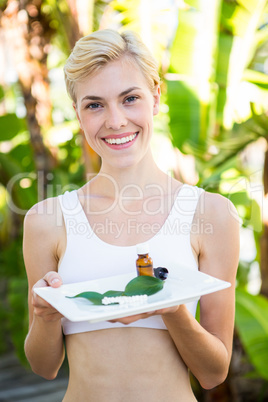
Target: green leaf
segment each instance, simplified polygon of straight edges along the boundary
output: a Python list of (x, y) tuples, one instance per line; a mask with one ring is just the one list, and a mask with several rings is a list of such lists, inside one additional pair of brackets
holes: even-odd
[(268, 313), (268, 300), (264, 297), (260, 295), (252, 295), (241, 289), (236, 289), (236, 314), (235, 323), (243, 345), (252, 363), (262, 378), (268, 380), (268, 368), (267, 364), (268, 358), (268, 323), (267, 319)]
[(170, 129), (174, 145), (182, 151), (183, 151), (183, 145), (187, 140), (195, 144), (199, 144), (200, 124), (200, 102), (195, 91), (194, 85), (191, 86), (190, 82), (167, 80), (168, 96), (167, 102), (169, 107)]
[(214, 123), (215, 125), (218, 88), (214, 83), (215, 79), (215, 59), (217, 54), (218, 32), (218, 24), (220, 15), (221, 1), (219, 0), (205, 2), (200, 0), (192, 0), (187, 2), (188, 7), (179, 11), (179, 22), (175, 37), (170, 48), (170, 59), (169, 74), (165, 76), (167, 83), (167, 102), (169, 107), (170, 129), (174, 145), (183, 152), (187, 153), (186, 149), (187, 145), (202, 147), (209, 135), (213, 134)]
[(3, 87), (0, 85), (0, 101), (3, 99), (5, 94), (4, 91)]
[(7, 185), (9, 180), (13, 177), (22, 173), (22, 169), (19, 161), (10, 156), (10, 153), (8, 154), (0, 152), (0, 181), (5, 185)]
[(251, 16), (251, 13), (244, 8), (239, 5), (235, 2), (231, 3), (224, 1), (222, 5), (222, 11), (221, 15), (222, 23), (226, 29), (227, 29), (235, 36), (244, 36), (246, 31), (248, 27), (248, 23)]
[(16, 114), (11, 113), (1, 116), (0, 117), (1, 136), (0, 139), (2, 141), (6, 141), (11, 139), (17, 135), (18, 133), (27, 129), (25, 119), (21, 119), (16, 116)]
[(103, 297), (115, 297), (122, 296), (123, 294), (123, 292), (122, 291), (118, 291), (110, 290), (106, 292), (103, 295)]
[(124, 292), (122, 291), (111, 290), (107, 291), (103, 294), (96, 292), (87, 291), (78, 294), (74, 296), (65, 296), (68, 298), (85, 298), (90, 301), (95, 305), (102, 305), (102, 299), (105, 297), (131, 296), (139, 295), (143, 295), (145, 294), (149, 296), (154, 294), (158, 292), (162, 289), (164, 285), (164, 281), (154, 277), (146, 276), (138, 276), (131, 280), (126, 286)]
[(256, 0), (237, 0), (237, 3), (242, 7), (247, 10), (248, 10), (249, 13), (253, 13), (255, 11), (256, 7)]
[(267, 74), (257, 71), (255, 71), (251, 69), (246, 69), (243, 75), (243, 80), (248, 81), (257, 85), (263, 86), (264, 88), (268, 88), (268, 78)]
[(145, 294), (149, 296), (154, 294), (158, 292), (162, 289), (164, 285), (164, 281), (160, 279), (154, 277), (148, 276), (138, 276), (129, 282), (126, 287), (124, 293), (124, 295), (129, 296), (139, 295), (143, 295)]
[(72, 298), (84, 298), (90, 301), (95, 305), (103, 305), (102, 303), (102, 299), (105, 297), (113, 297), (122, 296), (124, 292), (120, 291), (109, 290), (103, 294), (97, 292), (93, 292), (89, 291), (80, 293), (72, 297), (68, 296), (65, 297)]
[(104, 296), (100, 293), (96, 292), (92, 292), (88, 291), (89, 292), (83, 292), (71, 297), (72, 296), (65, 296), (68, 298), (85, 298), (90, 301), (95, 305), (102, 305), (102, 300)]
[(194, 52), (193, 52), (196, 35), (198, 31), (197, 25), (199, 21), (199, 13), (194, 11), (189, 12), (181, 10), (180, 13), (180, 19), (174, 40), (173, 41), (172, 46), (170, 50), (171, 55), (170, 58), (170, 72), (175, 72), (180, 74), (194, 75), (194, 66), (193, 62)]

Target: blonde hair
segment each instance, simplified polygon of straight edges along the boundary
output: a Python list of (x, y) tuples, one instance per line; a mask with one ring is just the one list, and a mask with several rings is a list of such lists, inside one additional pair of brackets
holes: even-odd
[(146, 80), (151, 91), (160, 83), (157, 64), (150, 52), (141, 40), (137, 34), (131, 31), (126, 31), (120, 34), (116, 31), (108, 29), (104, 29), (95, 32), (82, 38), (76, 42), (75, 46), (66, 63), (64, 69), (65, 80), (67, 91), (71, 98), (76, 103), (76, 97), (75, 86), (76, 82), (81, 81), (97, 71), (111, 61), (116, 61), (124, 56), (129, 58), (130, 60), (134, 60), (141, 70)]

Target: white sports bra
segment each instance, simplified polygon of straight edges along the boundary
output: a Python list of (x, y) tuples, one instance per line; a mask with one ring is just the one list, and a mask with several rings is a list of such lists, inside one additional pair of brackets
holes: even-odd
[[(76, 190), (70, 192), (66, 192), (58, 197), (64, 218), (67, 238), (66, 250), (58, 269), (64, 284), (93, 280), (110, 276), (131, 273), (136, 277), (136, 269), (135, 262), (137, 257), (136, 246), (115, 246), (102, 241), (93, 230), (90, 225), (80, 202)], [(176, 268), (178, 264), (192, 270), (199, 270), (192, 252), (190, 240), (191, 225), (202, 189), (197, 187), (184, 184), (181, 188), (166, 220), (158, 232), (149, 240), (150, 254), (153, 260), (154, 267), (161, 266), (167, 267), (171, 276), (176, 278)], [(72, 322), (62, 317), (63, 331), (65, 335), (110, 328), (126, 327), (119, 323), (100, 322), (92, 324), (88, 322)], [(154, 316), (140, 320), (128, 326), (162, 329), (167, 329), (161, 316)], [(197, 301), (187, 304), (190, 313), (195, 317)]]

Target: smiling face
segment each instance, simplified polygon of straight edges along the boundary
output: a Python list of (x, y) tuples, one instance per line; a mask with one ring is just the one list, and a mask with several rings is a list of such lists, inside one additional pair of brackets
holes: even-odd
[(139, 162), (148, 154), (150, 141), (153, 129), (153, 116), (158, 113), (159, 105), (159, 86), (155, 87), (154, 94), (150, 90), (143, 74), (134, 61), (124, 58), (117, 61), (110, 62), (96, 73), (85, 80), (76, 84), (77, 102), (74, 106), (81, 127), (89, 144), (102, 158), (102, 168), (107, 165), (119, 168), (128, 167)]

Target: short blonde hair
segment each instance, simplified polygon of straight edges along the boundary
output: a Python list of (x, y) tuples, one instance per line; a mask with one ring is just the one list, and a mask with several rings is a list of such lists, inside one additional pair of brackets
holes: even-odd
[(157, 64), (150, 52), (141, 40), (137, 34), (131, 31), (126, 31), (120, 34), (116, 31), (109, 29), (105, 29), (94, 32), (82, 38), (76, 42), (75, 46), (66, 63), (64, 69), (65, 80), (67, 91), (71, 98), (76, 103), (76, 97), (75, 86), (76, 82), (80, 82), (94, 73), (111, 61), (115, 61), (125, 56), (132, 60), (134, 60), (141, 70), (146, 80), (151, 91), (160, 83)]

